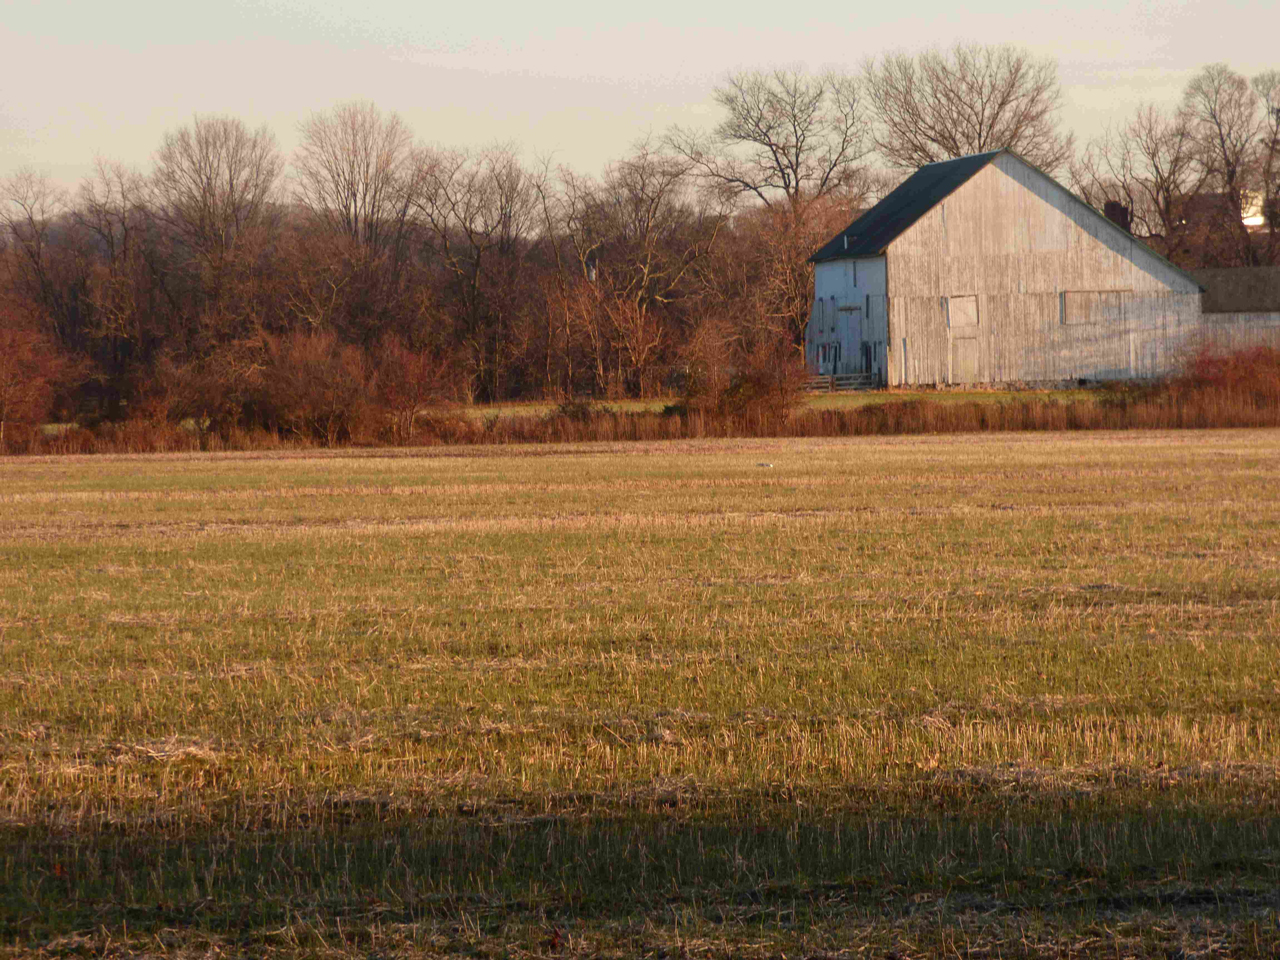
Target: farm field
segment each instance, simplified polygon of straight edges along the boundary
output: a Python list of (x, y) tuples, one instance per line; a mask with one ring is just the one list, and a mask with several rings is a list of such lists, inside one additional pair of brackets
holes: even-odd
[(26, 458), (0, 461), (0, 956), (406, 956), (1065, 957), (1276, 956), (1280, 935), (1280, 430), (738, 441), (270, 454)]

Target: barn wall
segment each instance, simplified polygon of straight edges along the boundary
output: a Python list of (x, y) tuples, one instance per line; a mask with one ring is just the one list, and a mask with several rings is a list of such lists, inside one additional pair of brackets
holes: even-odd
[[(1159, 375), (1175, 361), (1173, 352), (1200, 323), (1199, 286), (1118, 228), (1099, 217), (1061, 187), (1010, 155), (1000, 156), (899, 236), (887, 250), (891, 384), (1058, 381), (1078, 378), (1111, 379)], [(1062, 300), (1067, 295), (1106, 292), (1091, 308), (1079, 307), (1080, 299)]]
[[(823, 262), (815, 265), (815, 299), (806, 333), (806, 359), (813, 372), (846, 374), (864, 371), (869, 359), (873, 372), (884, 375), (887, 327), (885, 257)], [(822, 350), (839, 345), (839, 361), (835, 369), (821, 362)]]

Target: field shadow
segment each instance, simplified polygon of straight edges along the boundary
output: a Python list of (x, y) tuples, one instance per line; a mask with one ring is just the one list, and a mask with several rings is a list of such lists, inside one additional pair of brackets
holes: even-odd
[(284, 931), (340, 931), (357, 946), (383, 930), (446, 932), (467, 942), (520, 940), (563, 929), (638, 933), (667, 928), (772, 931), (963, 926), (974, 918), (1068, 928), (1103, 917), (1113, 923), (1152, 913), (1245, 918), (1276, 915), (1280, 902), (1280, 818), (1200, 809), (1064, 809), (1025, 803), (975, 817), (948, 808), (888, 815), (742, 797), (697, 803), (663, 800), (632, 807), (577, 798), (551, 812), (536, 813), (517, 802), (414, 809), (385, 801), (325, 801), (282, 824), (267, 811), (232, 811), (203, 823), (102, 824), (92, 829), (6, 828), (0, 832), (0, 936), (7, 942), (53, 949), (95, 934), (161, 937), (179, 931), (249, 950)]

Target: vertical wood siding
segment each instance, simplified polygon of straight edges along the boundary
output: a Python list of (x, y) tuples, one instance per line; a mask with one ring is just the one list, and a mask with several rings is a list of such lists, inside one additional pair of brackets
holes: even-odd
[[(884, 378), (887, 352), (887, 328), (885, 257), (826, 261), (815, 266), (815, 298), (806, 332), (806, 359), (811, 371), (842, 374), (864, 372), (863, 342), (872, 344), (873, 368)], [(839, 369), (819, 371), (819, 350), (834, 343), (840, 346)]]

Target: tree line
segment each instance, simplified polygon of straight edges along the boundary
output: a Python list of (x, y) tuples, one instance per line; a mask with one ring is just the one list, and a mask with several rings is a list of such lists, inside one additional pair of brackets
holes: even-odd
[[(349, 437), (361, 409), (399, 439), (411, 438), (416, 410), (448, 400), (647, 396), (673, 389), (725, 391), (742, 372), (794, 374), (812, 295), (807, 255), (918, 165), (1004, 146), (1075, 186), (1092, 204), (1122, 206), (1136, 235), (1185, 266), (1275, 262), (1280, 72), (1246, 79), (1217, 64), (1197, 74), (1177, 107), (1142, 106), (1131, 121), (1080, 150), (1058, 121), (1062, 97), (1055, 64), (1009, 46), (962, 46), (870, 59), (855, 73), (782, 70), (732, 74), (713, 93), (721, 118), (711, 130), (672, 129), (643, 139), (596, 177), (545, 161), (529, 162), (509, 143), (468, 150), (426, 145), (395, 115), (366, 102), (343, 103), (304, 120), (295, 153), (284, 157), (272, 132), (227, 116), (200, 116), (163, 137), (146, 172), (100, 159), (93, 175), (69, 193), (29, 170), (0, 181), (0, 426), (50, 417), (83, 421), (145, 417), (190, 422), (212, 431), (257, 427), (336, 443)], [(1241, 226), (1253, 206), (1267, 213), (1262, 233)]]

